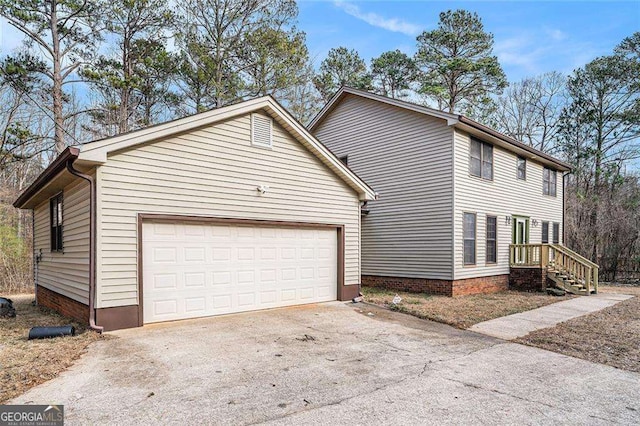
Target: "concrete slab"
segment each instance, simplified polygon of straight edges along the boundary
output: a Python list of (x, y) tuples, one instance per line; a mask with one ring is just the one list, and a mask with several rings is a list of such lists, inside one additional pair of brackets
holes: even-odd
[(529, 311), (515, 314), (479, 323), (469, 328), (470, 331), (506, 340), (510, 340), (522, 337), (536, 330), (552, 327), (562, 322), (604, 309), (634, 296), (608, 293), (581, 297), (559, 302)]
[(369, 306), (332, 303), (156, 325), (113, 333), (117, 338), (92, 345), (86, 355), (67, 372), (15, 399), (11, 403), (64, 404), (67, 424), (137, 424), (337, 424), (568, 424), (640, 424), (640, 375), (530, 347), (528, 347)]

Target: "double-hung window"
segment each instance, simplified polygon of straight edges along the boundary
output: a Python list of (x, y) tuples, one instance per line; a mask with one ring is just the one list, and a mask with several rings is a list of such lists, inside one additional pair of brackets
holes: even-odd
[(62, 231), (63, 227), (63, 194), (60, 193), (50, 199), (50, 246), (52, 252), (61, 252), (63, 249), (63, 235)]
[(470, 147), (470, 174), (484, 179), (491, 180), (493, 179), (493, 146), (487, 143), (482, 142), (474, 138), (471, 138)]
[(476, 214), (472, 213), (464, 213), (463, 226), (463, 235), (464, 243), (463, 252), (464, 250), (463, 257), (464, 265), (476, 265)]
[(559, 244), (559, 238), (560, 224), (556, 222), (553, 223), (552, 234), (552, 238), (553, 244)]
[(521, 180), (526, 180), (526, 159), (522, 157), (518, 156), (517, 159), (517, 178)]
[(542, 231), (541, 242), (544, 244), (549, 243), (549, 222), (547, 221), (543, 221), (542, 224)]
[(543, 170), (543, 194), (555, 197), (557, 192), (557, 171), (549, 169), (545, 167)]
[(486, 263), (497, 263), (497, 216), (486, 216)]

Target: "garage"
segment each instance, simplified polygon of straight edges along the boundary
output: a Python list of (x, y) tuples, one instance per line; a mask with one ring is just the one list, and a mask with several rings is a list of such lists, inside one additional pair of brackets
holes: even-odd
[[(67, 148), (16, 201), (16, 207), (34, 209), (34, 252), (39, 255), (37, 285), (38, 303), (48, 306), (104, 332), (162, 322), (340, 300), (349, 300), (360, 294), (360, 227), (362, 203), (376, 199), (378, 195), (272, 98), (267, 96), (203, 112), (159, 125)], [(50, 239), (52, 224), (58, 224), (63, 238)], [(61, 208), (63, 224), (57, 217)]]
[(143, 315), (145, 324), (157, 322), (217, 315), (336, 300), (338, 285), (338, 228), (329, 226), (277, 225), (258, 223), (249, 224), (219, 221), (213, 223), (178, 220), (166, 221), (146, 221), (142, 223), (143, 281)]

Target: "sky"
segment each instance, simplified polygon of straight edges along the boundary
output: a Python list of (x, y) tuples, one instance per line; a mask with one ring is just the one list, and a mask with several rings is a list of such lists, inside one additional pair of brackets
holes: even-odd
[(533, 2), (507, 1), (340, 1), (299, 0), (299, 28), (307, 33), (307, 43), (316, 68), (332, 47), (344, 46), (356, 50), (368, 62), (385, 51), (398, 49), (410, 55), (416, 52), (416, 36), (437, 27), (439, 13), (451, 9), (463, 9), (478, 13), (486, 30), (494, 34), (494, 51), (510, 82), (551, 71), (558, 71), (567, 74), (598, 56), (609, 54), (621, 40), (640, 30), (640, 0), (620, 2), (608, 1), (539, 1)]
[[(494, 34), (494, 50), (510, 82), (549, 71), (558, 71), (567, 74), (598, 56), (609, 54), (622, 39), (640, 30), (640, 0), (619, 2), (613, 1), (538, 1), (534, 2), (512, 1), (431, 1), (425, 0), (395, 1), (298, 0), (299, 11), (298, 28), (306, 33), (309, 50), (316, 68), (332, 47), (344, 46), (356, 50), (368, 62), (385, 51), (398, 49), (410, 55), (416, 52), (416, 36), (437, 27), (439, 12), (460, 8), (479, 13), (486, 30)], [(0, 19), (0, 57), (20, 48), (21, 34)]]

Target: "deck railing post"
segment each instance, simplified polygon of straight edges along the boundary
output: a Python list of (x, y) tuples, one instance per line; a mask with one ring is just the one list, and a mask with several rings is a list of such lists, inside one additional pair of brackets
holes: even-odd
[(540, 257), (541, 266), (544, 270), (548, 267), (549, 261), (549, 246), (544, 244), (540, 247), (541, 252)]
[(592, 268), (590, 267), (588, 267), (588, 271), (585, 275), (585, 285), (587, 293), (587, 295), (590, 295), (591, 283), (592, 272)]

